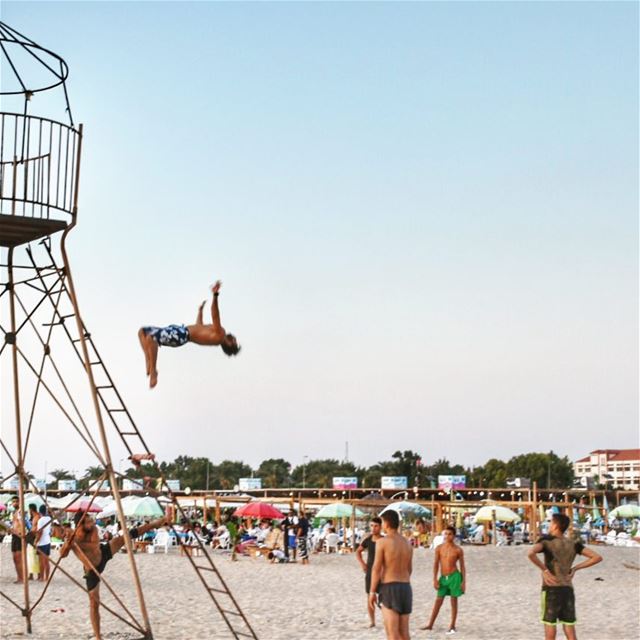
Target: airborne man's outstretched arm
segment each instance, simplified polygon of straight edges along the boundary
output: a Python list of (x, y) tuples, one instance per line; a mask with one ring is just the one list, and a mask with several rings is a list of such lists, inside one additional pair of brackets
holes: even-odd
[(221, 281), (217, 281), (212, 287), (213, 296), (211, 308), (212, 323), (215, 331), (221, 330), (220, 314), (219, 312), (218, 299), (219, 291), (221, 287)]

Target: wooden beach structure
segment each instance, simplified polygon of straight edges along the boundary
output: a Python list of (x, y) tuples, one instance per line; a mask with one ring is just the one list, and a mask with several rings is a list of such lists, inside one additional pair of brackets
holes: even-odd
[[(65, 241), (78, 222), (78, 200), (84, 126), (74, 124), (66, 84), (70, 69), (61, 57), (0, 21), (0, 47), (4, 80), (0, 89), (4, 104), (13, 100), (19, 105), (15, 110), (0, 112), (0, 285), (0, 362), (11, 375), (3, 380), (2, 391), (10, 391), (12, 412), (3, 412), (0, 447), (14, 469), (4, 480), (17, 480), (20, 508), (29, 489), (38, 493), (29, 456), (51, 429), (51, 417), (41, 418), (43, 405), (56, 412), (57, 440), (62, 447), (73, 436), (85, 444), (103, 473), (89, 488), (91, 504), (107, 482), (120, 522), (125, 523), (119, 484), (122, 474), (115, 469), (114, 459), (148, 460), (158, 468), (162, 493), (168, 496), (176, 514), (185, 514), (162, 474), (154, 457), (125, 404), (82, 317)], [(206, 548), (199, 540), (201, 551), (198, 561), (186, 556), (211, 601), (215, 621), (224, 623), (215, 632), (233, 638), (258, 638)], [(101, 582), (114, 597), (120, 609), (101, 603), (101, 607), (148, 640), (154, 636), (127, 526), (122, 527), (138, 610), (135, 614), (102, 575)], [(47, 593), (53, 576), (59, 570), (83, 590), (87, 590), (64, 568), (65, 560), (52, 561), (52, 574), (33, 601), (28, 578), (26, 527), (21, 525), (22, 602), (3, 590), (0, 596), (12, 604), (24, 620), (26, 634), (32, 633), (32, 615)], [(63, 93), (65, 122), (31, 113), (38, 94), (54, 91)], [(77, 606), (87, 607), (87, 598), (81, 598)], [(75, 558), (69, 562), (80, 568)]]

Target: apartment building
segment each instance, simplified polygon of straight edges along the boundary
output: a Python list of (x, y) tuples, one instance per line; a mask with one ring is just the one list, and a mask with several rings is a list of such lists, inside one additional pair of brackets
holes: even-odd
[(574, 462), (574, 474), (576, 479), (591, 478), (596, 482), (606, 484), (607, 488), (615, 487), (627, 490), (640, 489), (640, 449), (599, 449), (592, 451), (589, 455)]

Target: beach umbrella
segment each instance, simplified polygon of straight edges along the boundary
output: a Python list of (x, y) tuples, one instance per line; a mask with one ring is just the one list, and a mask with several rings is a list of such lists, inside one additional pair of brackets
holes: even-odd
[(603, 496), (603, 500), (602, 507), (605, 513), (604, 515), (606, 516), (609, 511), (608, 501), (605, 493)]
[(2, 503), (0, 503), (0, 511), (6, 510), (6, 505)]
[(401, 501), (399, 502), (391, 503), (380, 512), (380, 515), (389, 510), (395, 511), (404, 519), (408, 519), (417, 518), (429, 515), (430, 511), (426, 508), (419, 504), (405, 501)]
[[(329, 519), (336, 518), (350, 518), (353, 512), (353, 508), (350, 504), (346, 504), (342, 502), (333, 502), (324, 506), (317, 512), (316, 517), (319, 518)], [(358, 509), (355, 509), (355, 515), (359, 517), (364, 515), (364, 513)]]
[(633, 504), (624, 504), (617, 507), (611, 511), (609, 515), (616, 518), (636, 518), (640, 517), (640, 506)]
[(31, 493), (27, 493), (24, 497), (24, 503), (26, 507), (30, 504), (35, 504), (37, 509), (44, 504), (44, 499), (37, 494)]
[(102, 507), (94, 501), (92, 503), (90, 499), (82, 498), (84, 499), (79, 499), (65, 507), (64, 510), (68, 512), (75, 512), (82, 511), (94, 513), (98, 513), (102, 511)]
[(284, 519), (284, 514), (274, 507), (272, 505), (258, 501), (252, 501), (235, 510), (233, 515), (245, 518), (272, 519)]
[(485, 505), (478, 510), (475, 515), (476, 522), (489, 522), (494, 520), (502, 522), (519, 522), (521, 518), (519, 515), (510, 509), (499, 505)]
[(140, 498), (136, 501), (131, 501), (126, 504), (123, 504), (123, 512), (126, 517), (136, 518), (151, 517), (162, 517), (164, 514), (164, 510), (158, 503), (155, 498), (147, 496)]
[(592, 518), (594, 521), (600, 519), (601, 519), (601, 515), (596, 503), (595, 497), (594, 497), (592, 505)]
[[(121, 503), (124, 516), (130, 518), (139, 518), (160, 517), (164, 515), (164, 511), (155, 498), (149, 496), (143, 497), (132, 495), (122, 499)], [(101, 510), (100, 517), (105, 518), (113, 516), (117, 514), (116, 502), (113, 501)]]

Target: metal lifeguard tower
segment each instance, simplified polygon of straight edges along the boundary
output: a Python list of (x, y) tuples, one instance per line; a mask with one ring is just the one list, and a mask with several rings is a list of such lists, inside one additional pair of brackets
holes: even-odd
[[(176, 512), (185, 516), (120, 395), (81, 316), (65, 244), (69, 233), (76, 226), (83, 129), (73, 121), (67, 90), (68, 67), (63, 59), (0, 21), (0, 54), (4, 78), (0, 95), (19, 104), (15, 112), (0, 112), (0, 373), (2, 380), (0, 391), (1, 430), (0, 445), (13, 470), (4, 480), (14, 480), (23, 510), (27, 492), (48, 496), (37, 489), (29, 457), (39, 438), (56, 431), (56, 440), (40, 446), (61, 446), (74, 435), (86, 445), (102, 473), (89, 486), (88, 506), (94, 503), (102, 486), (109, 486), (121, 524), (125, 521), (118, 483), (123, 474), (114, 469), (112, 451), (114, 444), (134, 462), (149, 461), (155, 466), (159, 483), (144, 490), (156, 498), (162, 493), (173, 503)], [(185, 553), (225, 625), (229, 638), (258, 638), (200, 539), (196, 538), (200, 553)], [(128, 530), (123, 526), (128, 560), (138, 602), (139, 615), (135, 615), (102, 575), (102, 584), (116, 602), (100, 605), (147, 640), (154, 638)], [(51, 576), (33, 599), (28, 578), (17, 591), (0, 590), (0, 596), (15, 606), (17, 614), (24, 617), (27, 634), (32, 632), (32, 612), (43, 600), (54, 574), (60, 570), (82, 590), (86, 589), (76, 578), (81, 565), (75, 560), (52, 559)], [(30, 113), (40, 95), (51, 96), (54, 91), (61, 95), (68, 124)], [(23, 526), (21, 560), (23, 577), (27, 576), (27, 531)], [(88, 607), (87, 601), (82, 597), (77, 606)]]

